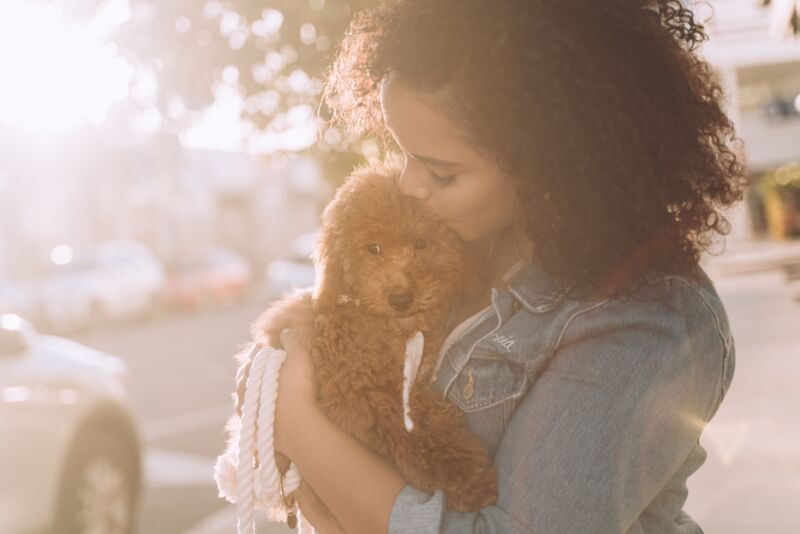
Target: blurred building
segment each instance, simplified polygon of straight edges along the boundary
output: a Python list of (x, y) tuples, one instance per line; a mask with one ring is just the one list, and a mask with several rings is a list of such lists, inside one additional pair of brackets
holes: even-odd
[[(12, 277), (28, 275), (42, 259), (47, 257), (53, 247), (64, 242), (69, 236), (69, 242), (79, 245), (90, 243), (92, 238), (91, 219), (85, 215), (89, 210), (85, 179), (87, 175), (82, 171), (84, 159), (76, 155), (74, 148), (70, 143), (58, 143), (40, 139), (14, 138), (3, 130), (0, 157), (0, 271), (7, 271)], [(76, 218), (77, 213), (84, 215)]]
[[(324, 179), (319, 164), (312, 158), (298, 155), (276, 158), (269, 163), (240, 153), (205, 150), (184, 150), (182, 171), (187, 187), (197, 191), (198, 197), (205, 197), (204, 201), (197, 200), (209, 210), (205, 220), (213, 222), (206, 239), (241, 253), (250, 259), (256, 267), (261, 267), (285, 254), (291, 241), (300, 234), (314, 230), (318, 227), (321, 211), (332, 195), (332, 185)], [(191, 246), (193, 239), (177, 238), (176, 247)], [(190, 250), (182, 248), (180, 254), (191, 254)], [(176, 220), (173, 229), (181, 225)]]
[(172, 136), (156, 136), (143, 140), (119, 131), (96, 132), (45, 143), (32, 138), (10, 138), (0, 153), (0, 271), (15, 277), (35, 276), (39, 266), (49, 262), (50, 253), (58, 244), (79, 248), (117, 237), (132, 238), (147, 244), (166, 265), (191, 261), (219, 246), (241, 253), (258, 269), (284, 254), (293, 238), (318, 226), (320, 212), (333, 193), (315, 160), (301, 156), (279, 158), (277, 165), (240, 153), (184, 149)]
[(732, 238), (746, 239), (752, 236), (780, 239), (800, 237), (800, 158), (800, 37), (793, 34), (792, 2), (767, 2), (755, 0), (715, 0), (710, 5), (697, 4), (696, 9), (702, 18), (713, 16), (707, 28), (711, 38), (702, 51), (717, 71), (728, 96), (729, 113), (736, 124), (738, 134), (745, 142), (745, 157), (752, 182), (746, 202), (732, 217), (736, 234)]

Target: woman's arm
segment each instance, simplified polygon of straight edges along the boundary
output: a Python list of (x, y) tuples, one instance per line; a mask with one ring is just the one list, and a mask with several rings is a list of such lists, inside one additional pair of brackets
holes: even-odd
[(291, 335), (282, 335), (281, 340), (289, 355), (281, 370), (275, 424), (275, 448), (292, 459), (303, 477), (338, 520), (346, 532), (372, 534), (388, 531), (389, 518), (394, 502), (406, 482), (391, 465), (335, 425), (317, 409), (314, 403), (311, 362), (307, 349)]

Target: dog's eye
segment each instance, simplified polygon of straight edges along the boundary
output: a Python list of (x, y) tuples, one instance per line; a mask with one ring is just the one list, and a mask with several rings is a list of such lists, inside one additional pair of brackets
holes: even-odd
[(415, 243), (415, 249), (422, 249), (426, 248), (427, 244), (425, 240), (423, 239), (417, 239)]
[(370, 253), (376, 255), (380, 255), (381, 251), (381, 247), (378, 243), (373, 243), (367, 246), (367, 248)]

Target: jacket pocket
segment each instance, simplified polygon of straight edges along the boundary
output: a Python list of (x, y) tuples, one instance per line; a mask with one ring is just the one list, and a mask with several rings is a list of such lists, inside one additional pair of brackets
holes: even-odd
[(470, 357), (460, 372), (456, 375), (447, 392), (447, 397), (466, 413), (471, 413), (509, 404), (524, 395), (528, 388), (528, 380), (526, 371), (522, 365), (499, 354), (484, 352), (478, 349)]

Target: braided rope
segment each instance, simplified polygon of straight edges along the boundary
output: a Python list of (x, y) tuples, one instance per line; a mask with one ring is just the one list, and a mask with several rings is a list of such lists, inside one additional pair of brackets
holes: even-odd
[[(286, 358), (286, 351), (266, 346), (262, 348), (253, 359), (246, 386), (242, 412), (242, 421), (238, 445), (239, 453), (236, 473), (237, 499), (237, 529), (240, 534), (249, 534), (255, 532), (254, 510), (257, 505), (261, 508), (280, 508), (282, 505), (279, 486), (281, 476), (274, 460), (273, 429), (275, 413), (275, 404), (278, 393), (278, 378), (280, 369)], [(284, 489), (288, 495), (296, 491), (300, 484), (300, 476), (293, 463), (286, 474), (284, 480)], [(256, 454), (259, 462), (255, 465), (254, 458)]]
[[(237, 530), (238, 534), (251, 534), (255, 532), (254, 510), (258, 508), (266, 510), (281, 510), (286, 513), (280, 494), (280, 483), (281, 475), (274, 460), (274, 422), (280, 369), (287, 357), (285, 350), (256, 345), (253, 350), (259, 350), (252, 361), (245, 389), (241, 420), (235, 478), (236, 482)], [(405, 351), (403, 390), (403, 405), (404, 425), (409, 433), (413, 428), (413, 422), (410, 417), (410, 389), (416, 378), (423, 352), (424, 340), (422, 333), (418, 332), (407, 341)], [(293, 462), (284, 476), (284, 491), (288, 495), (297, 491), (302, 480)], [(300, 532), (310, 532), (313, 528), (303, 520), (301, 515)]]

